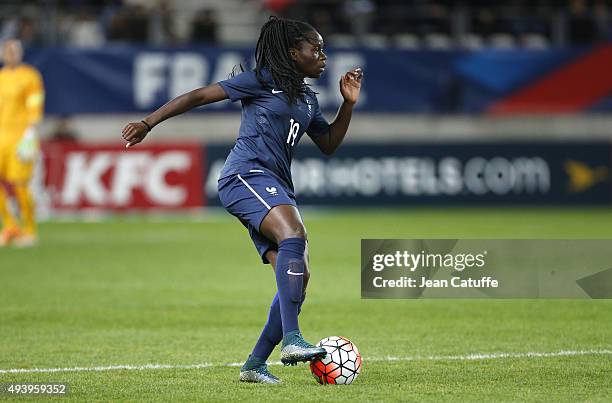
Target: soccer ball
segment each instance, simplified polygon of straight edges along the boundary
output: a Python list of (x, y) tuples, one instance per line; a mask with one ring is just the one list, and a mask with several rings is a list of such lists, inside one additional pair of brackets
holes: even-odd
[(357, 377), (361, 371), (362, 363), (362, 358), (356, 346), (349, 340), (343, 337), (331, 336), (320, 340), (316, 345), (324, 348), (328, 354), (322, 359), (311, 361), (310, 368), (313, 375), (320, 384), (351, 384)]

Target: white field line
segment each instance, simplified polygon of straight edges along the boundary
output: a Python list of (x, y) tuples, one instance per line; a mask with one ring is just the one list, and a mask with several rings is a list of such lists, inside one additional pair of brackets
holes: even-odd
[[(386, 362), (421, 361), (460, 361), (489, 360), (513, 358), (542, 358), (583, 356), (594, 355), (612, 355), (612, 350), (602, 349), (604, 350), (563, 350), (555, 352), (493, 353), (479, 353), (463, 355), (409, 356), (397, 356), (375, 357), (364, 358), (364, 362)], [(87, 367), (45, 368), (32, 368), (0, 369), (0, 374), (29, 373), (85, 372), (100, 372), (121, 370), (134, 371), (152, 370), (175, 369), (199, 369), (219, 367), (239, 367), (243, 363), (206, 363), (187, 365), (159, 364), (131, 365), (119, 365)], [(281, 361), (269, 363), (271, 365), (281, 365)]]
[(115, 365), (107, 366), (85, 367), (48, 368), (30, 368), (8, 369), (6, 370), (0, 369), (0, 374), (15, 373), (46, 373), (69, 372), (100, 372), (122, 370), (136, 371), (164, 369), (197, 369), (208, 368), (218, 366), (222, 366), (208, 363), (201, 363), (203, 364), (183, 365), (161, 364), (127, 365)]
[(511, 358), (544, 358), (555, 357), (574, 356), (597, 355), (612, 355), (612, 350), (602, 349), (604, 350), (563, 350), (555, 352), (536, 352), (514, 353), (477, 353), (466, 355), (412, 356), (406, 356), (400, 357), (390, 356), (379, 358), (370, 358), (369, 361), (450, 361), (455, 360), (459, 361), (482, 360), (489, 360)]

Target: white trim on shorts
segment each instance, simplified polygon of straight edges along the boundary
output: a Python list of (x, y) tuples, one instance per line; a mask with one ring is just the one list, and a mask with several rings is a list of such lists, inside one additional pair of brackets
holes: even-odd
[(249, 185), (240, 175), (241, 174), (237, 174), (238, 179), (240, 179), (251, 192), (261, 201), (268, 210), (271, 210), (271, 208), (269, 204)]

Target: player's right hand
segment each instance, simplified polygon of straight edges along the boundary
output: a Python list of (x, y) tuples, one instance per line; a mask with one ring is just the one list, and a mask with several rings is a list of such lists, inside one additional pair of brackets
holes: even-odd
[(149, 131), (147, 127), (144, 123), (140, 122), (131, 122), (124, 127), (122, 131), (122, 135), (123, 139), (127, 141), (126, 148), (129, 148), (141, 142), (147, 135)]

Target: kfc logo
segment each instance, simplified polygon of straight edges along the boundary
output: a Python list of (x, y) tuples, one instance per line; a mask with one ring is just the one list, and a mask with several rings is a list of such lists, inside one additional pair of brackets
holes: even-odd
[(197, 207), (202, 205), (202, 151), (200, 147), (174, 149), (170, 147), (151, 146), (129, 151), (118, 149), (94, 149), (90, 146), (67, 150), (63, 153), (61, 173), (50, 181), (55, 183), (55, 205), (60, 208), (75, 208), (95, 207), (119, 209), (136, 208), (158, 208)]

